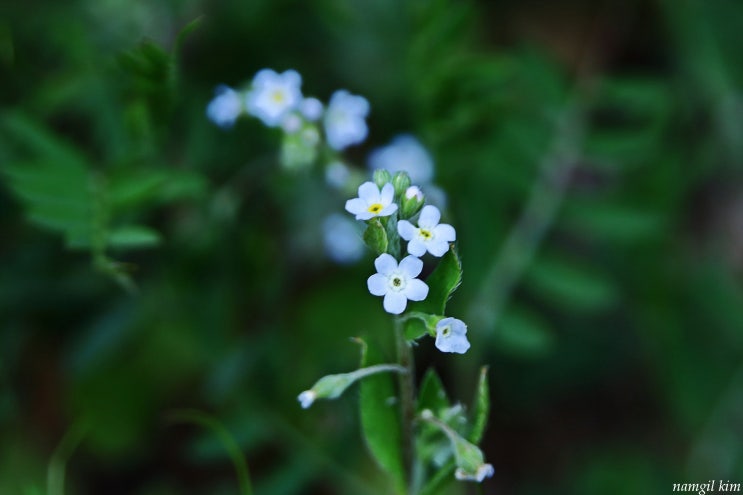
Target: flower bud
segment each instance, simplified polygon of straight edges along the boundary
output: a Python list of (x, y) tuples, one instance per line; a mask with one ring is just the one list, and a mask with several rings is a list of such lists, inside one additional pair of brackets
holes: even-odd
[(395, 364), (378, 364), (347, 373), (328, 375), (322, 378), (315, 383), (311, 389), (301, 392), (297, 398), (303, 408), (309, 408), (316, 399), (334, 399), (338, 397), (354, 382), (367, 376), (382, 372), (390, 372), (407, 373), (406, 368)]
[(401, 198), (400, 219), (408, 219), (415, 215), (423, 206), (425, 202), (425, 197), (419, 187), (415, 186), (408, 186), (405, 190)]
[(386, 184), (392, 182), (392, 176), (387, 170), (383, 169), (378, 169), (374, 171), (373, 180), (380, 189)]
[(411, 185), (411, 180), (407, 173), (403, 171), (396, 173), (392, 179), (392, 183), (395, 189), (396, 196), (401, 197)]

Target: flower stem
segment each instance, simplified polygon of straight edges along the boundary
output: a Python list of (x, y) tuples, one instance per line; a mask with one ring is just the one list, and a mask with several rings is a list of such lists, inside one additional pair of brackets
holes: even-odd
[(413, 494), (413, 471), (415, 455), (413, 428), (415, 417), (414, 372), (414, 363), (410, 345), (405, 337), (403, 321), (397, 317), (394, 322), (398, 363), (408, 371), (398, 374), (400, 393), (403, 458), (407, 475), (407, 479), (410, 486), (409, 493)]

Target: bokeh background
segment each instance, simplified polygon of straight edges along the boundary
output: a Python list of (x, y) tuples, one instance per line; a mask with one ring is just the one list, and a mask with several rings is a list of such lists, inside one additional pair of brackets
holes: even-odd
[[(474, 1), (436, 0), (181, 0), (32, 0), (2, 4), (0, 21), (0, 494), (47, 494), (47, 478), (66, 473), (65, 494), (237, 494), (237, 476), (222, 443), (210, 430), (169, 420), (169, 412), (186, 408), (209, 413), (223, 425), (246, 456), (257, 495), (385, 493), (385, 483), (361, 441), (355, 388), (339, 399), (301, 410), (295, 396), (324, 374), (353, 370), (359, 359), (351, 335), (384, 342), (390, 321), (365, 287), (372, 255), (350, 265), (332, 262), (323, 243), (323, 218), (342, 209), (347, 196), (328, 187), (320, 169), (285, 171), (278, 162), (279, 134), (249, 119), (224, 132), (206, 119), (205, 109), (217, 84), (242, 85), (263, 67), (301, 72), (304, 93), (326, 99), (338, 87), (366, 96), (371, 105), (369, 138), (345, 154), (355, 170), (365, 173), (368, 153), (402, 132), (413, 133), (436, 161), (435, 183), (448, 195), (447, 221), (457, 226), (465, 279), (448, 312), (468, 321), (472, 350), (465, 356), (441, 355), (426, 338), (416, 350), (418, 372), (435, 365), (453, 398), (469, 404), (480, 365), (490, 366), (492, 412), (483, 448), (497, 473), (480, 487), (452, 483), (446, 494), (670, 494), (673, 482), (743, 481), (743, 4), (734, 0)], [(85, 208), (106, 203), (107, 218), (90, 218), (95, 226), (141, 225), (110, 242), (82, 242), (53, 221), (77, 196)]]

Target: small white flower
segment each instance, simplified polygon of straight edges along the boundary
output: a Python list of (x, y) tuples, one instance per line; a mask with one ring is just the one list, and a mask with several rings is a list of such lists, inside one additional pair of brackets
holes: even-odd
[(325, 132), (327, 137), (328, 145), (335, 150), (341, 150), (351, 145), (360, 143), (366, 138), (368, 131), (365, 119), (369, 112), (369, 103), (365, 98), (351, 94), (345, 90), (338, 90), (331, 97), (324, 119)]
[(317, 397), (317, 393), (313, 390), (308, 390), (299, 394), (298, 399), (300, 403), (302, 408), (306, 409), (310, 407)]
[(369, 166), (372, 170), (377, 169), (385, 169), (394, 174), (401, 171), (407, 172), (412, 182), (425, 184), (432, 180), (434, 172), (434, 165), (431, 156), (416, 138), (407, 134), (395, 136), (390, 144), (384, 147), (375, 149), (369, 156)]
[(284, 131), (289, 134), (293, 134), (299, 131), (302, 127), (303, 122), (301, 117), (295, 113), (292, 112), (284, 116), (281, 122), (281, 126)]
[(429, 205), (425, 205), (421, 211), (418, 221), (418, 228), (406, 220), (401, 220), (398, 224), (398, 232), (403, 239), (409, 241), (408, 246), (408, 252), (413, 255), (418, 256), (422, 256), (427, 251), (437, 257), (443, 256), (449, 248), (449, 243), (456, 240), (456, 234), (455, 230), (451, 225), (445, 224), (439, 224), (441, 213), (435, 206)]
[(223, 128), (229, 128), (233, 126), (236, 120), (244, 110), (242, 98), (240, 94), (231, 88), (225, 85), (219, 85), (215, 91), (215, 96), (208, 105), (206, 112), (209, 119), (217, 125)]
[(404, 194), (405, 198), (410, 200), (415, 198), (419, 201), (421, 201), (425, 198), (421, 190), (418, 186), (411, 186), (406, 189)]
[(421, 301), (427, 297), (429, 289), (424, 282), (416, 278), (422, 270), (423, 262), (414, 256), (408, 256), (402, 259), (399, 264), (390, 254), (383, 253), (374, 261), (378, 273), (374, 274), (368, 278), (367, 283), (370, 293), (376, 296), (384, 296), (383, 307), (390, 314), (400, 314), (405, 310), (408, 300)]
[(381, 216), (389, 216), (397, 211), (397, 204), (393, 203), (394, 195), (394, 188), (391, 183), (385, 184), (381, 191), (375, 183), (369, 181), (359, 185), (358, 192), (359, 197), (351, 199), (346, 202), (345, 209), (350, 213), (355, 215), (357, 220), (368, 220), (374, 217)]
[(365, 254), (365, 245), (362, 239), (362, 234), (358, 229), (359, 224), (348, 218), (336, 213), (328, 216), (323, 223), (323, 233), (325, 249), (329, 258), (334, 261), (341, 264), (349, 264), (357, 261)]
[(451, 317), (447, 317), (439, 321), (436, 326), (436, 335), (435, 345), (440, 351), (444, 352), (464, 354), (470, 348), (470, 344), (467, 339), (466, 335), (467, 331), (467, 326), (463, 321)]
[(323, 104), (317, 98), (309, 97), (303, 99), (299, 107), (300, 111), (305, 118), (310, 121), (315, 121), (321, 118), (323, 111)]
[(455, 472), (455, 477), (457, 480), (482, 482), (486, 478), (490, 478), (494, 473), (494, 467), (490, 464), (484, 463), (477, 467), (476, 473), (471, 473), (465, 472), (462, 468), (458, 468)]
[(252, 88), (246, 98), (248, 113), (262, 120), (267, 126), (273, 127), (280, 126), (285, 116), (299, 105), (302, 100), (301, 87), (301, 77), (295, 70), (287, 70), (281, 74), (269, 69), (263, 69), (257, 73), (252, 82)]

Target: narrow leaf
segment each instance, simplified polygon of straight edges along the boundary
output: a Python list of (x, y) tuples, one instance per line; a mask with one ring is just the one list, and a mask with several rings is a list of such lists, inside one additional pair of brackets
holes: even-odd
[(480, 377), (478, 383), (473, 407), (472, 428), (467, 439), (474, 444), (478, 444), (482, 439), (487, 422), (490, 410), (489, 388), (487, 374), (488, 370), (488, 366), (483, 366), (480, 371)]
[(416, 311), (441, 315), (445, 314), (445, 308), (448, 301), (452, 294), (459, 286), (462, 280), (462, 271), (461, 262), (453, 244), (449, 250), (441, 259), (438, 266), (429, 277), (425, 281), (429, 288), (429, 292), (427, 297), (424, 301), (413, 303), (409, 306), (412, 311)]
[[(360, 404), (362, 431), (367, 445), (372, 455), (382, 469), (389, 474), (398, 493), (405, 493), (406, 480), (402, 451), (402, 438), (399, 407), (395, 399), (396, 393), (393, 375), (386, 373), (369, 376), (360, 383)], [(373, 347), (365, 351), (362, 367), (382, 362)]]
[(420, 412), (425, 409), (429, 409), (436, 413), (441, 410), (450, 407), (450, 403), (440, 378), (433, 368), (429, 368), (425, 375), (421, 385), (418, 400), (417, 410)]
[(146, 227), (134, 225), (132, 226), (120, 227), (110, 232), (108, 236), (107, 242), (109, 246), (117, 248), (128, 248), (130, 249), (151, 247), (159, 245), (161, 241), (161, 237), (159, 233)]

